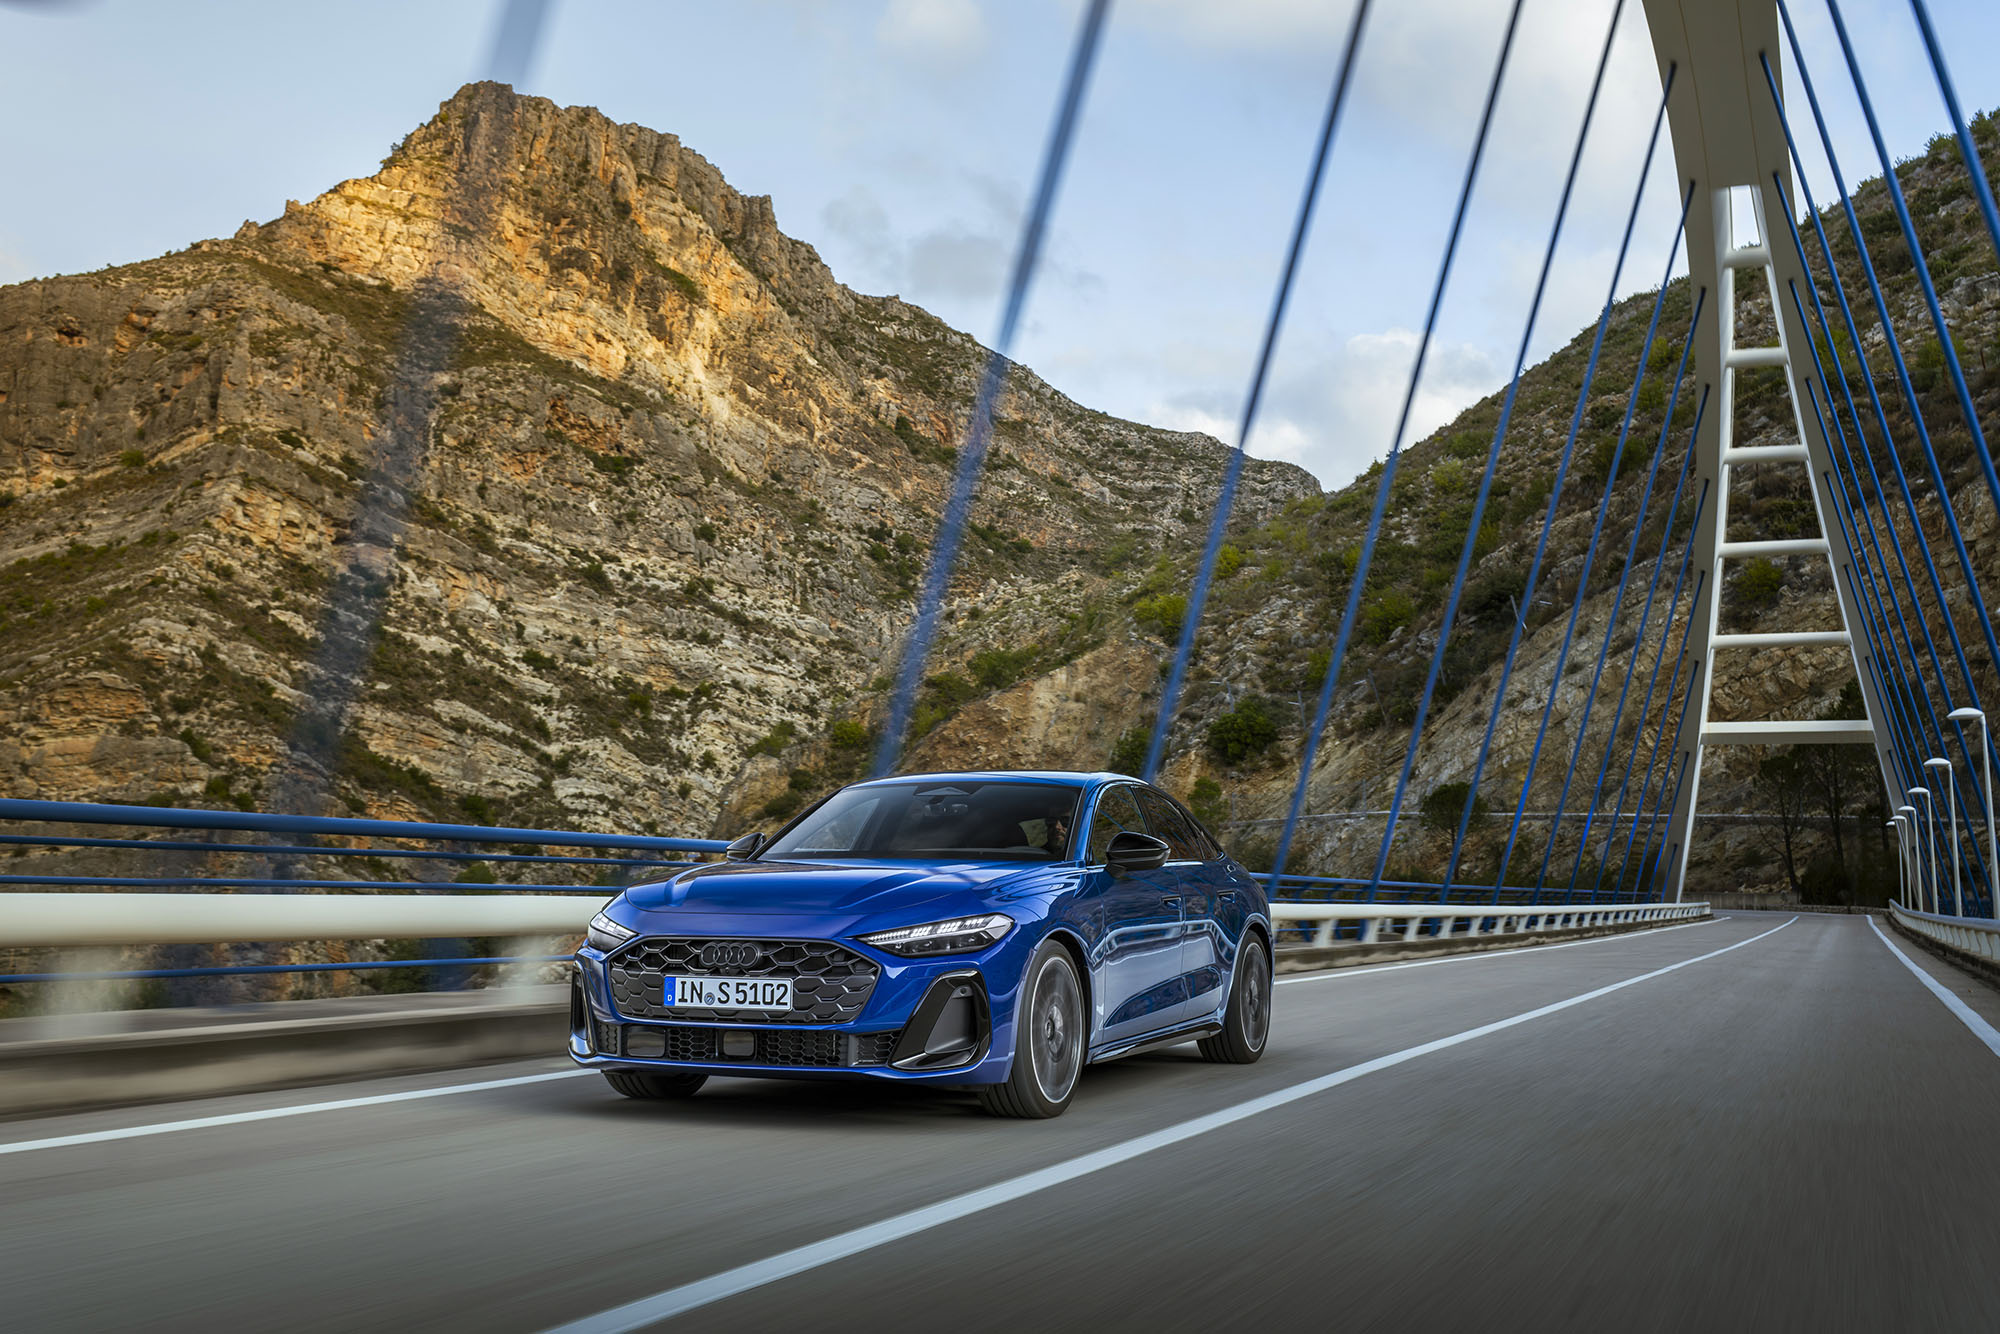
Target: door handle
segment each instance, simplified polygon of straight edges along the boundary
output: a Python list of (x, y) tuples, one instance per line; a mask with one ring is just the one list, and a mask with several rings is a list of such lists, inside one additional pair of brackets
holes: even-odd
[(1160, 899), (1163, 905), (1179, 906), (1183, 900), (1181, 895), (1165, 895)]

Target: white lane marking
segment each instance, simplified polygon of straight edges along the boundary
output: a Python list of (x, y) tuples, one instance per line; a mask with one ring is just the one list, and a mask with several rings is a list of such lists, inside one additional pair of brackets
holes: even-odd
[(1722, 919), (1712, 916), (1700, 920), (1669, 926), (1653, 928), (1644, 933), (1621, 933), (1576, 941), (1484, 951), (1402, 963), (1354, 966), (1320, 971), (1278, 979), (1276, 985), (1320, 981), (1350, 976), (1368, 976), (1390, 971), (1508, 957), (1534, 956), (1544, 952), (1629, 939), (1637, 934), (1656, 935), (1676, 930), (1711, 924)]
[(1973, 1033), (1995, 1055), (2000, 1056), (2000, 1032), (1958, 997), (1943, 986), (1907, 956), (1876, 924), (1871, 916), (1868, 920), (1872, 930), (1893, 955), (1921, 981), (1925, 987)]
[(0, 1144), (0, 1155), (97, 1143), (284, 1118), (322, 1112), (350, 1109), (534, 1084), (594, 1073), (585, 1069), (577, 1069), (304, 1104), (278, 1107)]
[(1743, 941), (1557, 1002), (1351, 1066), (1143, 1136), (704, 1278), (554, 1328), (546, 1334), (623, 1334), (1042, 1191), (1267, 1112), (1380, 1071), (1583, 1004), (1760, 941), (1796, 921), (1797, 917)]

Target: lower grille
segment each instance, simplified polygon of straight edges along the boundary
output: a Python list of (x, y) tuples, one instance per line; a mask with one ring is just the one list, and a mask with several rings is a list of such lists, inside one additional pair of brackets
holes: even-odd
[[(750, 1030), (755, 1036), (755, 1054), (744, 1058), (722, 1056), (720, 1042), (721, 1029), (689, 1026), (620, 1026), (597, 1023), (597, 1049), (605, 1054), (635, 1056), (679, 1062), (728, 1063), (740, 1060), (743, 1064), (787, 1068), (844, 1068), (886, 1065), (902, 1036), (900, 1031), (853, 1034), (816, 1031)], [(664, 1054), (656, 1054), (660, 1038), (664, 1039)]]

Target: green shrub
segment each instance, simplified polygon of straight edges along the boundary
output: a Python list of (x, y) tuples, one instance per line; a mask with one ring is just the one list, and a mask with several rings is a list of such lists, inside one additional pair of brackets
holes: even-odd
[(1223, 790), (1220, 784), (1212, 778), (1205, 776), (1196, 780), (1189, 794), (1188, 805), (1193, 814), (1205, 825), (1213, 826), (1221, 823), (1226, 813)]
[(1378, 644), (1385, 642), (1398, 630), (1410, 622), (1416, 614), (1416, 605), (1408, 595), (1399, 590), (1391, 589), (1371, 600), (1363, 610), (1361, 617), (1361, 631), (1370, 642)]
[(988, 689), (1001, 689), (1019, 680), (1033, 663), (1039, 652), (1039, 645), (1029, 645), (1016, 649), (992, 648), (973, 655), (968, 665), (973, 677), (979, 685)]
[(833, 723), (829, 731), (829, 738), (832, 745), (842, 750), (855, 750), (866, 746), (871, 738), (868, 729), (856, 719), (840, 719)]
[(1756, 606), (1768, 605), (1776, 600), (1783, 586), (1784, 578), (1782, 569), (1772, 561), (1761, 557), (1747, 561), (1736, 580), (1736, 593), (1745, 603)]
[(1150, 740), (1150, 729), (1140, 724), (1125, 730), (1117, 740), (1107, 761), (1107, 768), (1113, 772), (1137, 776), (1144, 763)]
[(138, 468), (144, 466), (146, 459), (144, 452), (138, 449), (128, 449), (118, 454), (118, 461), (121, 466), (127, 468)]
[(1240, 571), (1247, 559), (1244, 552), (1234, 544), (1224, 543), (1219, 550), (1214, 571), (1215, 578), (1228, 579)]
[(1162, 593), (1141, 599), (1133, 608), (1134, 621), (1142, 628), (1167, 641), (1174, 641), (1180, 637), (1189, 602), (1185, 595)]
[(797, 726), (789, 721), (780, 721), (766, 735), (750, 745), (746, 754), (777, 756), (796, 738)]
[(1265, 703), (1253, 695), (1210, 723), (1205, 738), (1208, 750), (1226, 764), (1237, 765), (1260, 756), (1277, 740), (1278, 728)]

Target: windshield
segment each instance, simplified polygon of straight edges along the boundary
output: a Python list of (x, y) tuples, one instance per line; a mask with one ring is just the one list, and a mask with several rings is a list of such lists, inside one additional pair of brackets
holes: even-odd
[(759, 857), (774, 859), (856, 857), (900, 859), (965, 858), (985, 860), (1060, 861), (1068, 858), (1080, 788), (1042, 783), (952, 780), (849, 788), (836, 794), (778, 837)]

